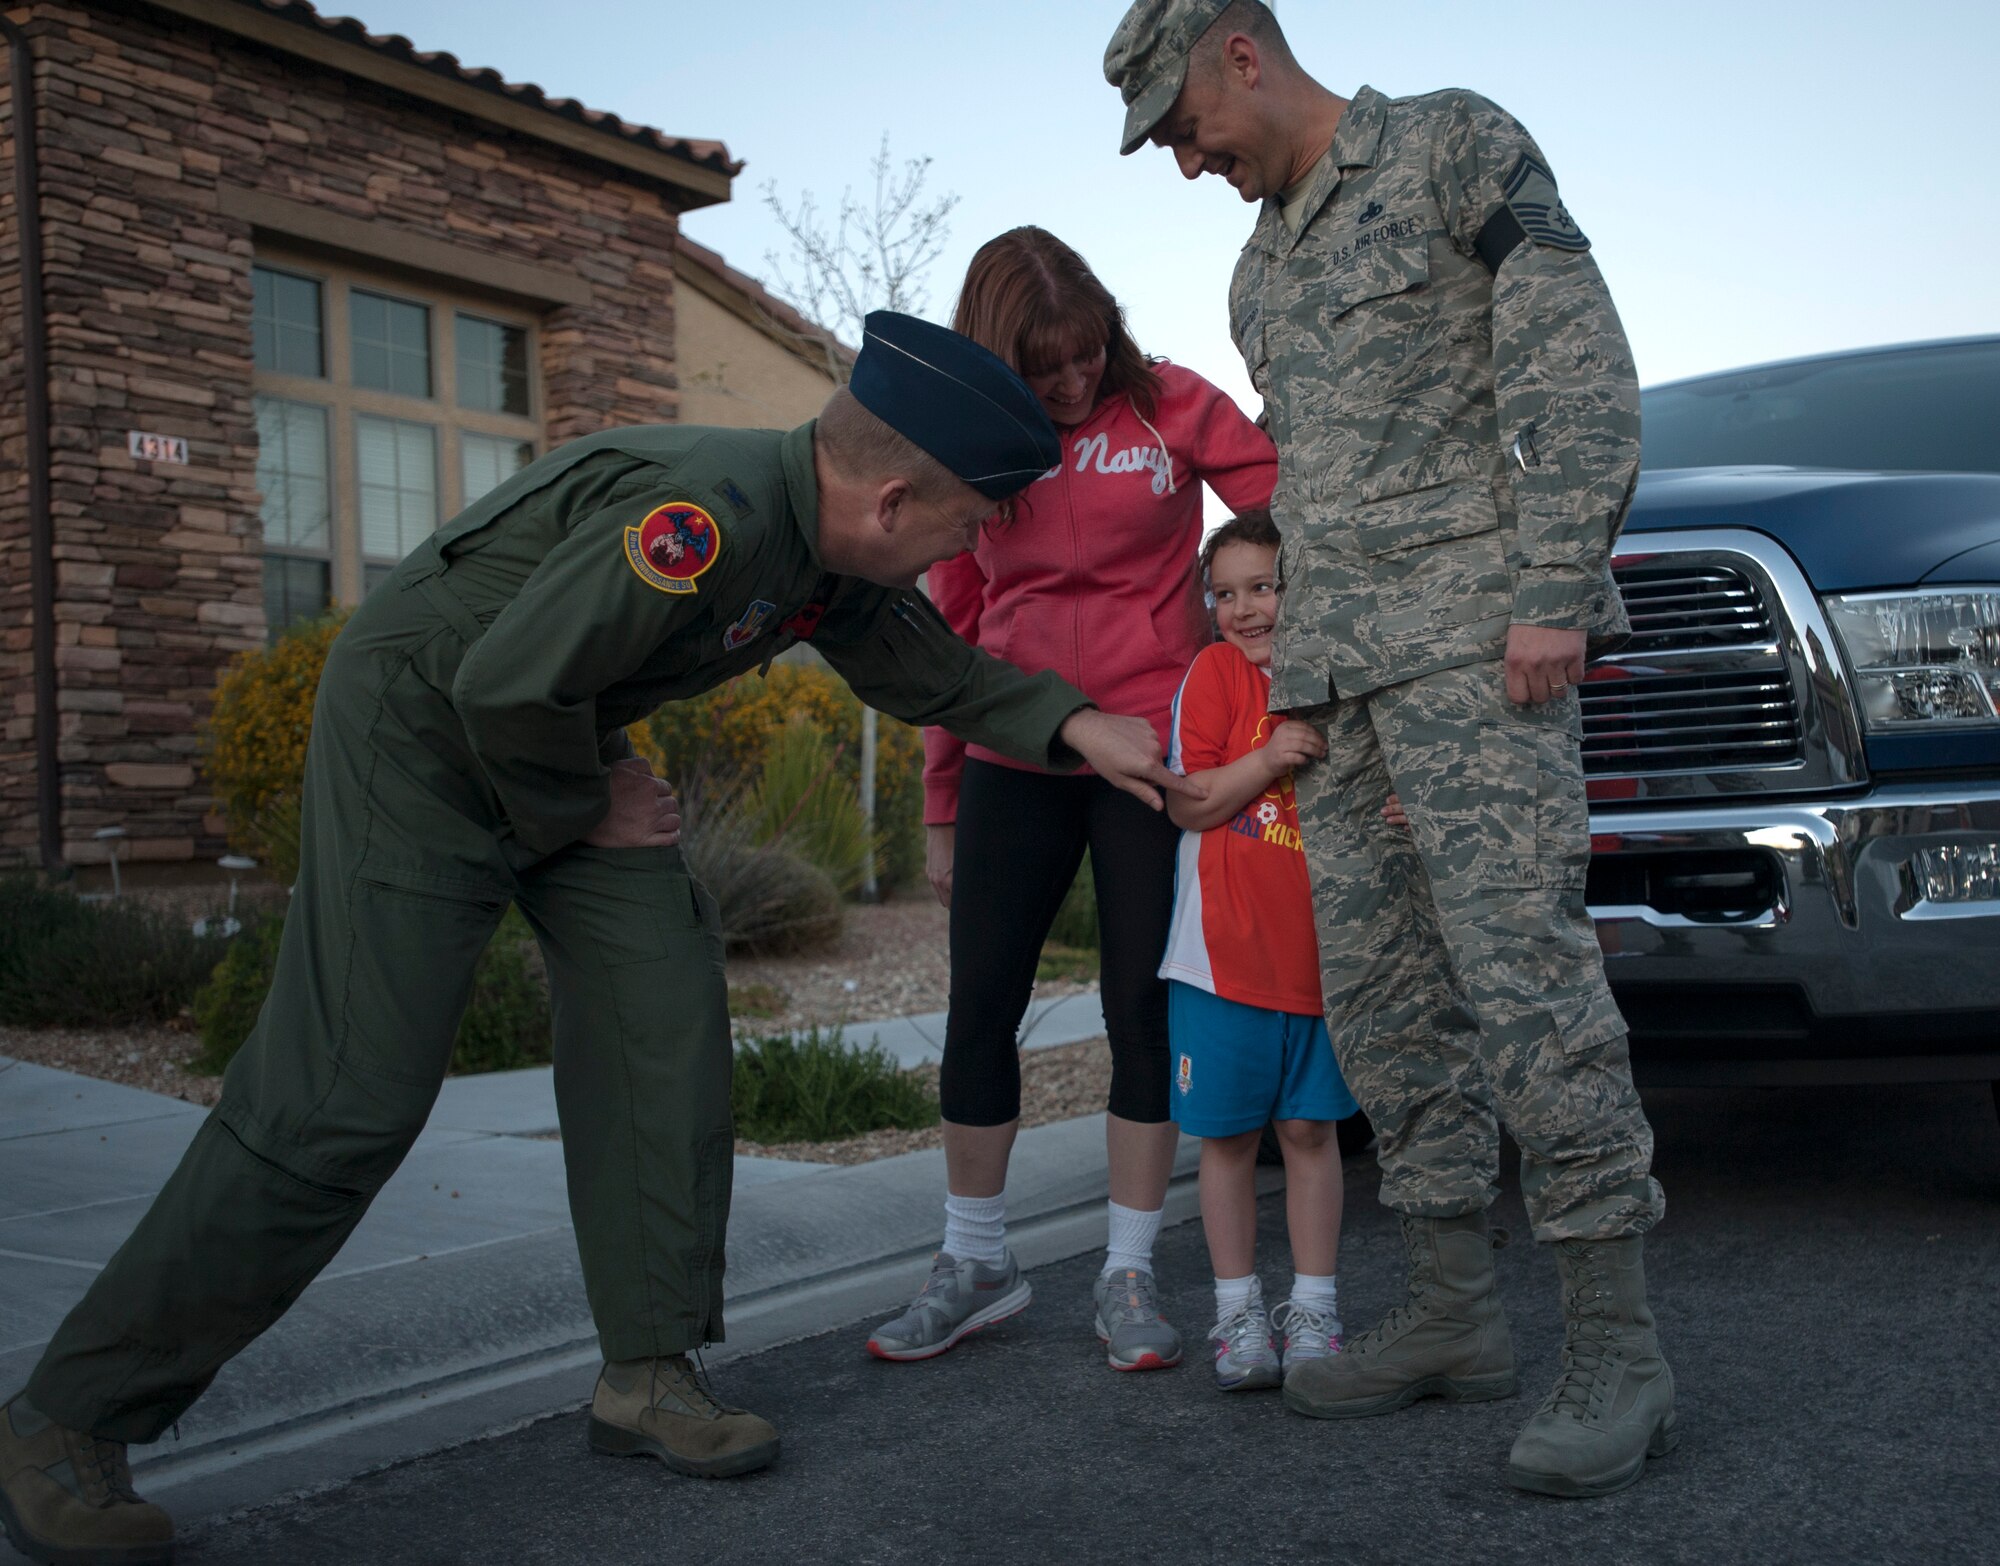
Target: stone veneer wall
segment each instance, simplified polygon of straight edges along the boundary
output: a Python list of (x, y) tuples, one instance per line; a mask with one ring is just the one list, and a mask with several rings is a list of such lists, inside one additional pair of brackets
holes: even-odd
[[(102, 860), (94, 829), (122, 824), (133, 860), (180, 860), (223, 852), (222, 831), (200, 779), (197, 730), (226, 659), (264, 639), (251, 377), (252, 230), (222, 214), (224, 185), (281, 198), (513, 261), (562, 270), (590, 283), (591, 303), (548, 308), (540, 325), (547, 445), (609, 426), (675, 419), (673, 255), (677, 217), (666, 190), (538, 142), (134, 4), (36, 5), (18, 11), (35, 48), (50, 361), (64, 855), (71, 864)], [(0, 691), (0, 867), (37, 859), (29, 569), (10, 134), (0, 168)], [(189, 466), (138, 463), (125, 451), (130, 428), (187, 437)]]

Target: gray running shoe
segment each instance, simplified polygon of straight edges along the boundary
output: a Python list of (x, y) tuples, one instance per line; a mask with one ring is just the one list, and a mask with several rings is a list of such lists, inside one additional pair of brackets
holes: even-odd
[(1229, 1392), (1272, 1388), (1281, 1384), (1281, 1361), (1271, 1339), (1270, 1321), (1260, 1297), (1253, 1297), (1250, 1302), (1217, 1321), (1208, 1338), (1215, 1346), (1214, 1374), (1218, 1390)]
[(879, 1358), (896, 1361), (921, 1360), (943, 1354), (971, 1333), (1022, 1312), (1031, 1301), (1031, 1290), (1009, 1251), (998, 1266), (972, 1260), (961, 1261), (940, 1250), (935, 1257), (928, 1280), (908, 1311), (877, 1328), (866, 1344), (869, 1352)]
[(1130, 1371), (1169, 1368), (1180, 1363), (1183, 1351), (1180, 1336), (1158, 1310), (1154, 1277), (1148, 1270), (1128, 1269), (1101, 1274), (1094, 1286), (1097, 1337), (1107, 1346), (1107, 1362), (1113, 1370)]
[(1342, 1324), (1332, 1312), (1286, 1300), (1278, 1305), (1272, 1313), (1273, 1326), (1282, 1334), (1282, 1367), (1287, 1374), (1297, 1365), (1310, 1360), (1322, 1359), (1340, 1353)]

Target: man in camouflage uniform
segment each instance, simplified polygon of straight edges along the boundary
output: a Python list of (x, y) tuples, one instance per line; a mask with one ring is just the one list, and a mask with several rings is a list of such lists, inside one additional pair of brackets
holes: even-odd
[[(1324, 1418), (1384, 1412), (1428, 1395), (1470, 1400), (1511, 1395), (1517, 1383), (1483, 1213), (1496, 1195), (1498, 1116), (1523, 1148), (1523, 1190), (1537, 1239), (1555, 1245), (1568, 1329), (1557, 1387), (1514, 1444), (1508, 1478), (1522, 1488), (1578, 1496), (1621, 1489), (1676, 1442), (1672, 1386), (1645, 1298), (1640, 1238), (1664, 1209), (1650, 1166), (1652, 1137), (1631, 1081), (1625, 1026), (1608, 992), (1582, 891), (1589, 852), (1577, 695), (1588, 637), (1626, 630), (1607, 560), (1639, 467), (1639, 409), (1633, 360), (1601, 276), (1539, 150), (1511, 116), (1469, 91), (1392, 100), (1368, 88), (1343, 101), (1304, 74), (1264, 5), (1226, 0), (1137, 0), (1113, 36), (1104, 67), (1128, 106), (1122, 152), (1151, 141), (1172, 151), (1187, 178), (1214, 172), (1263, 206), (1230, 288), (1231, 323), (1282, 455), (1273, 509), (1286, 537), (1271, 704), (1323, 730), (1330, 753), (1296, 778), (1322, 948), (1329, 1019), (1344, 1073), (1377, 1129), (1385, 1202), (1404, 1216), (1411, 1299), (1338, 1357), (1301, 1366), (1285, 1385), (1289, 1407)], [(1392, 829), (1377, 811), (1394, 789), (1411, 827)]]

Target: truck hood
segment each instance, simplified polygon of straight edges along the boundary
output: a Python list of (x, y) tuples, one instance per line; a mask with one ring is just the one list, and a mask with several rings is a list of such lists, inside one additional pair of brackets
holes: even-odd
[(1746, 528), (1774, 538), (1793, 555), (1816, 590), (1823, 593), (1912, 586), (1952, 557), (2000, 544), (2000, 475), (1941, 473), (1873, 473), (1769, 467), (1654, 470), (1642, 473), (1619, 547), (1629, 553), (1635, 534), (1716, 526)]

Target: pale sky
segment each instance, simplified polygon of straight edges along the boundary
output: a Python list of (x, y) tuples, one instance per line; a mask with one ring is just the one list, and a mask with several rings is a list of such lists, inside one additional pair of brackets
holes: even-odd
[[(2000, 191), (1993, 120), (2000, 9), (1992, 0), (1679, 0), (1663, 3), (1281, 0), (1276, 8), (1306, 69), (1343, 96), (1365, 83), (1393, 95), (1469, 86), (1511, 110), (1538, 140), (1613, 289), (1646, 383), (1811, 351), (2000, 330)], [(1226, 280), (1256, 213), (1218, 179), (1186, 184), (1163, 151), (1117, 157), (1121, 103), (1101, 77), (1101, 52), (1125, 1), (752, 0), (696, 5), (666, 0), (355, 0), (363, 24), (679, 136), (722, 139), (746, 164), (730, 204), (689, 214), (684, 231), (758, 276), (784, 241), (760, 199), (767, 180), (789, 201), (808, 189), (833, 206), (845, 185), (860, 189), (884, 131), (896, 156), (930, 156), (932, 190), (959, 194), (950, 243), (931, 274), (929, 315), (944, 320), (969, 256), (986, 238), (1022, 222), (1040, 223), (1080, 250), (1127, 309), (1141, 347), (1191, 366), (1255, 407), (1226, 326)]]

